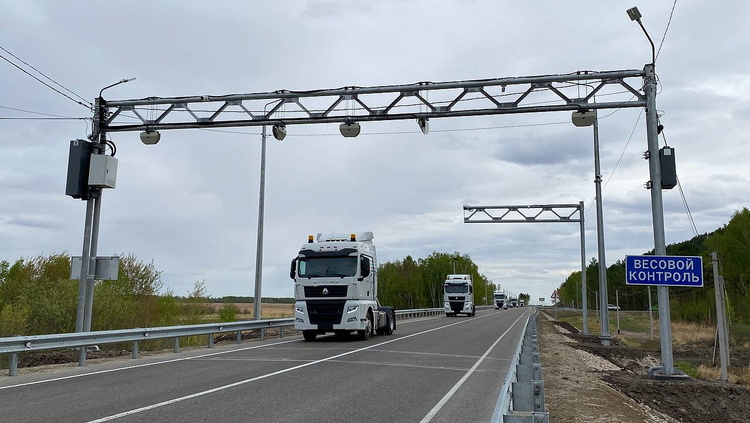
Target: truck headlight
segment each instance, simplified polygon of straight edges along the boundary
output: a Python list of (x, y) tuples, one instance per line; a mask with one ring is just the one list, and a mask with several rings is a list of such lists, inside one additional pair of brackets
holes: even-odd
[(348, 306), (346, 312), (349, 313), (353, 313), (357, 311), (359, 307), (358, 305), (353, 305), (355, 306)]
[(295, 307), (295, 309), (296, 313), (303, 314), (303, 315), (306, 314), (304, 308), (302, 307)]

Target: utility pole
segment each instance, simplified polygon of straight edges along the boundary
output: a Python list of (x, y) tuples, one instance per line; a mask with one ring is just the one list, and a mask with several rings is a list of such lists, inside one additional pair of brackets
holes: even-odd
[(719, 273), (717, 254), (716, 252), (712, 252), (714, 282), (716, 305), (717, 323), (719, 343), (721, 374), (722, 380), (728, 380), (727, 369), (729, 362), (728, 328), (726, 318), (725, 299), (723, 295), (724, 291), (724, 283), (723, 278)]

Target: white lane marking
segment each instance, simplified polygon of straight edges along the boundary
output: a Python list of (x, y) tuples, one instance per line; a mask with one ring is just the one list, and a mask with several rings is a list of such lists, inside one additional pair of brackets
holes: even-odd
[(141, 364), (134, 365), (112, 369), (96, 371), (80, 374), (60, 377), (31, 382), (27, 382), (14, 385), (0, 387), (0, 390), (8, 389), (51, 382), (107, 373), (157, 365), (171, 363), (188, 360), (193, 360), (201, 358), (242, 351), (268, 347), (299, 341), (296, 339), (260, 345), (259, 345), (224, 351), (208, 353), (196, 356), (179, 358), (174, 359)]
[[(268, 344), (212, 353), (205, 354), (197, 356), (180, 358), (155, 362), (128, 366), (112, 369), (98, 371), (94, 371), (75, 375), (65, 376), (37, 381), (29, 382), (6, 386), (0, 386), (0, 390), (2, 390), (40, 384), (89, 376), (144, 367), (177, 362), (186, 360), (190, 360), (217, 355), (254, 349), (261, 348), (299, 341), (299, 339), (276, 342), (272, 344)], [(430, 318), (424, 318), (420, 319), (410, 319), (399, 323), (399, 325), (409, 323), (414, 323), (432, 319)]]
[(474, 321), (478, 319), (468, 319), (465, 320), (397, 338), (386, 341), (314, 361), (302, 364), (285, 369), (244, 380), (188, 395), (131, 410), (87, 422), (90, 423), (100, 423), (109, 421), (173, 404), (179, 402), (203, 396), (249, 383), (282, 374), (317, 364), (337, 359), (338, 358), (367, 350), (383, 345), (399, 341), (456, 325)]
[(467, 372), (445, 395), (419, 423), (429, 423), (447, 402), (458, 390), (484, 360), (499, 342), (516, 324), (527, 313), (523, 313), (519, 318), (515, 320), (506, 331), (493, 343), (473, 366)]

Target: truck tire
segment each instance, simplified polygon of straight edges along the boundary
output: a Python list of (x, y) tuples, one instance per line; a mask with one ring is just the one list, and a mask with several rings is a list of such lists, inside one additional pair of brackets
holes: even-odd
[(313, 330), (303, 330), (303, 336), (305, 341), (310, 342), (315, 341), (317, 335), (317, 331)]
[(367, 315), (365, 329), (363, 330), (358, 330), (357, 333), (359, 340), (365, 341), (368, 340), (371, 336), (373, 325), (373, 321), (372, 314), (368, 312)]
[(390, 310), (386, 312), (386, 323), (384, 327), (377, 330), (379, 335), (391, 335), (395, 329), (395, 314)]

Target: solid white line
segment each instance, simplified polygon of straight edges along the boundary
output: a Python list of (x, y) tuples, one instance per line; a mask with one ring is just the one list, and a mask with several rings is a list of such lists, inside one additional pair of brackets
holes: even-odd
[(134, 365), (112, 369), (96, 371), (80, 374), (60, 377), (31, 382), (22, 383), (8, 386), (0, 387), (0, 390), (8, 389), (51, 382), (107, 373), (157, 365), (171, 363), (188, 360), (192, 360), (201, 358), (230, 353), (255, 349), (299, 341), (296, 339), (260, 345), (251, 346), (242, 348), (204, 354), (196, 356), (180, 358), (148, 363)]
[(520, 317), (513, 322), (510, 326), (486, 351), (472, 367), (467, 372), (445, 395), (419, 423), (429, 423), (447, 402), (458, 390), (484, 360), (492, 350), (499, 342), (515, 325), (527, 313), (523, 313)]
[(474, 321), (478, 319), (467, 319), (465, 320), (435, 328), (393, 339), (376, 344), (332, 356), (263, 375), (240, 381), (230, 384), (203, 391), (135, 409), (93, 420), (87, 423), (99, 423), (114, 420), (123, 417), (151, 410), (194, 398), (203, 396), (274, 376), (286, 373), (306, 367), (330, 361), (345, 356), (360, 352), (391, 343), (399, 341), (456, 325)]

